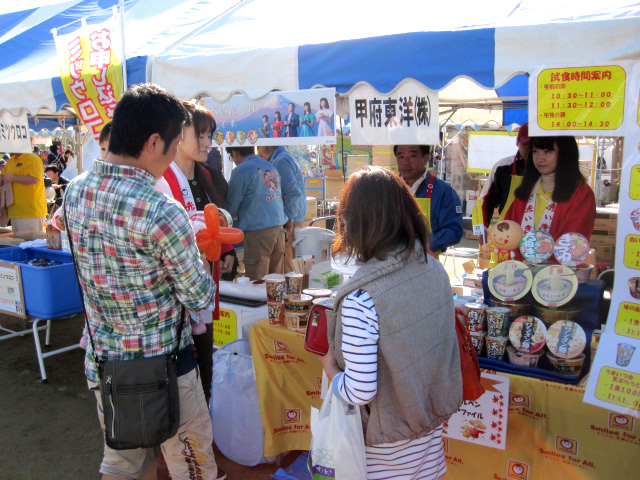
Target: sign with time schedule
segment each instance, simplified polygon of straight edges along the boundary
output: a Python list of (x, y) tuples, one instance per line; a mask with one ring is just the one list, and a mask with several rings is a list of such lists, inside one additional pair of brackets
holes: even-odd
[(617, 64), (601, 66), (562, 68), (548, 68), (541, 70), (537, 76), (537, 122), (540, 129), (552, 131), (564, 130), (568, 131), (579, 130), (602, 130), (609, 131), (618, 129), (622, 125), (624, 118), (625, 96), (627, 77), (625, 69)]

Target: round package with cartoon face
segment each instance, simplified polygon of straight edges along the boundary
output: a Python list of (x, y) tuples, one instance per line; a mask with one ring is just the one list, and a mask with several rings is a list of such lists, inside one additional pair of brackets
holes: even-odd
[(588, 240), (582, 235), (578, 233), (566, 233), (558, 238), (554, 247), (554, 254), (555, 258), (560, 264), (572, 267), (575, 267), (584, 263), (588, 259), (590, 246)]
[(578, 286), (578, 278), (571, 268), (561, 265), (551, 265), (541, 270), (535, 277), (533, 281), (532, 293), (535, 299), (544, 306), (555, 307), (561, 306), (569, 302), (575, 296)]
[(524, 297), (529, 291), (531, 287), (533, 278), (532, 274), (528, 267), (523, 263), (515, 260), (509, 260), (496, 265), (490, 272), (488, 278), (488, 284), (491, 294), (497, 299), (510, 302)]
[(518, 351), (528, 353), (534, 353), (539, 351), (545, 346), (547, 330), (543, 322), (536, 317), (528, 315), (522, 316), (514, 320), (509, 330), (509, 339), (511, 343)]
[(523, 257), (530, 262), (538, 264), (546, 261), (554, 254), (554, 239), (549, 233), (543, 230), (533, 230), (522, 237), (520, 244), (520, 251)]

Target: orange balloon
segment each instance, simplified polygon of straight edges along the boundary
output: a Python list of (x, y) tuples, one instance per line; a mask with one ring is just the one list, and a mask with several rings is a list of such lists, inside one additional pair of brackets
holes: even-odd
[(196, 242), (199, 250), (203, 252), (209, 261), (215, 261), (220, 259), (221, 249), (221, 243), (237, 243), (243, 240), (244, 236), (243, 232), (239, 229), (228, 227), (220, 227), (217, 206), (214, 204), (207, 204), (204, 209), (205, 222), (206, 228), (199, 231), (196, 235)]

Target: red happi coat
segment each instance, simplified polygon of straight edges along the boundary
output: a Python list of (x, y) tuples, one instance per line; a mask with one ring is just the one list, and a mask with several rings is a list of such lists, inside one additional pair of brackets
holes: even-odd
[[(589, 185), (584, 182), (580, 182), (569, 201), (557, 203), (556, 208), (551, 227), (546, 229), (553, 237), (556, 241), (562, 235), (566, 233), (575, 232), (579, 233), (590, 239), (594, 227), (596, 212), (595, 196)], [(504, 220), (510, 220), (521, 223), (528, 200), (523, 200), (516, 197), (505, 216)], [(518, 250), (516, 251), (517, 259), (521, 260), (522, 258)]]

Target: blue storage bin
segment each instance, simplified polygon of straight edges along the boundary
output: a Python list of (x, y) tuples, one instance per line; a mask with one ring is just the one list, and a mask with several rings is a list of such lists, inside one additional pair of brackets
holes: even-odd
[(40, 267), (24, 264), (19, 264), (21, 273), (25, 306), (27, 314), (34, 317), (45, 319), (50, 319), (82, 312), (83, 306), (72, 258), (71, 253), (43, 248), (32, 248), (24, 249), (17, 247), (0, 249), (0, 260), (6, 262), (13, 262), (44, 258), (62, 263), (58, 266)]

